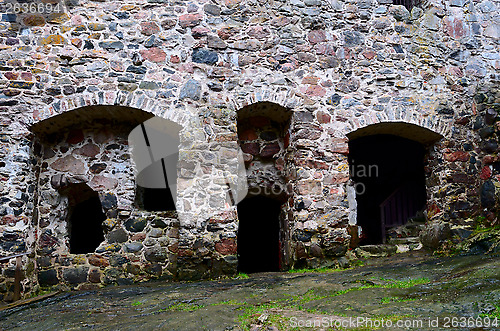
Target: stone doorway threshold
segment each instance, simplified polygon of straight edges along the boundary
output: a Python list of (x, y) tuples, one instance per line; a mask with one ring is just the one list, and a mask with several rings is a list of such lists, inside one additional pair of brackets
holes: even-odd
[(402, 253), (420, 250), (423, 247), (420, 241), (419, 237), (408, 237), (406, 238), (391, 238), (387, 244), (367, 245), (363, 245), (356, 248), (354, 250), (355, 255), (359, 258), (384, 257), (387, 257), (398, 253)]
[(425, 222), (421, 219), (416, 218), (411, 220), (405, 224), (397, 227), (391, 228), (388, 232), (387, 243), (381, 244), (361, 245), (354, 249), (355, 255), (359, 258), (381, 257), (385, 257), (400, 253), (416, 251), (420, 250), (423, 246), (420, 240), (419, 235), (425, 226)]

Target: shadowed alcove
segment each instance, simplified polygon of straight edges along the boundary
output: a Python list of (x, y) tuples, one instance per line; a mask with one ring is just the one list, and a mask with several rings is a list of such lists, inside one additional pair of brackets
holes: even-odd
[(238, 111), (237, 127), (240, 147), (243, 153), (245, 164), (248, 187), (248, 196), (237, 205), (239, 224), (237, 242), (239, 260), (238, 267), (241, 272), (253, 272), (276, 271), (287, 267), (289, 259), (289, 231), (287, 205), (289, 197), (287, 191), (287, 163), (286, 159), (291, 111), (277, 104), (269, 102), (258, 102), (244, 107)]
[(69, 246), (71, 254), (80, 254), (93, 253), (98, 246), (104, 241), (104, 237), (102, 225), (106, 218), (98, 194), (85, 184), (71, 184), (62, 191), (61, 193), (67, 196), (69, 209), (67, 219), (67, 226), (69, 238)]
[(279, 271), (279, 254), (280, 250), (279, 237), (280, 224), (279, 219), (281, 211), (281, 202), (274, 199), (262, 196), (255, 196), (246, 198), (238, 204), (239, 225), (238, 234), (239, 271), (247, 273), (270, 271)]
[(441, 136), (427, 129), (406, 123), (380, 123), (358, 130), (349, 135), (349, 166), (351, 178), (355, 182), (357, 206), (357, 223), (362, 229), (361, 245), (386, 243), (387, 230), (405, 224), (420, 211), (424, 210), (426, 206), (426, 193), (424, 163), (425, 156), (427, 152), (426, 147), (439, 140)]

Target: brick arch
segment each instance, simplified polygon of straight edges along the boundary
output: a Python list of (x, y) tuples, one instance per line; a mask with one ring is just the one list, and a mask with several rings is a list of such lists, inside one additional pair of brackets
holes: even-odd
[(247, 106), (261, 102), (266, 102), (273, 103), (288, 109), (294, 109), (303, 106), (303, 99), (297, 96), (294, 90), (289, 88), (284, 88), (282, 87), (273, 89), (273, 88), (266, 87), (254, 90), (254, 91), (243, 96), (237, 96), (230, 99), (230, 103), (233, 109), (237, 111)]
[(43, 121), (67, 113), (86, 107), (99, 106), (105, 106), (126, 107), (140, 110), (151, 115), (150, 117), (157, 116), (171, 121), (184, 127), (190, 122), (191, 112), (187, 111), (180, 111), (171, 106), (162, 103), (162, 102), (139, 93), (130, 93), (119, 91), (108, 91), (106, 92), (83, 93), (70, 96), (56, 101), (39, 110), (35, 109), (27, 121), (28, 126), (32, 128)]
[(409, 109), (402, 110), (400, 109), (391, 109), (386, 112), (380, 112), (368, 114), (364, 114), (359, 117), (351, 117), (344, 128), (343, 133), (347, 136), (360, 129), (362, 129), (375, 124), (390, 123), (402, 123), (412, 125), (426, 129), (447, 139), (451, 134), (451, 129), (454, 121), (450, 119), (445, 119), (436, 115), (429, 115), (424, 117), (422, 114), (417, 111)]

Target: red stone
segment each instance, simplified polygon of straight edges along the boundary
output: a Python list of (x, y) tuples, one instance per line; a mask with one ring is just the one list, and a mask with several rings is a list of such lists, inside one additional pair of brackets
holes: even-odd
[(241, 145), (241, 148), (244, 153), (247, 153), (255, 156), (259, 154), (259, 144), (257, 143), (246, 143)]
[(178, 256), (181, 257), (189, 257), (194, 255), (192, 254), (194, 254), (192, 250), (188, 249), (178, 249)]
[(284, 148), (287, 148), (289, 145), (290, 139), (290, 135), (287, 131), (287, 133), (284, 138)]
[(277, 143), (273, 143), (265, 145), (261, 152), (260, 151), (260, 156), (264, 158), (272, 157), (273, 156), (280, 151), (280, 147), (278, 143), (276, 142)]
[(179, 56), (175, 55), (171, 55), (170, 60), (171, 63), (180, 63), (180, 59)]
[(349, 174), (347, 173), (338, 173), (334, 174), (330, 174), (326, 175), (324, 179), (324, 183), (328, 185), (334, 184), (338, 184), (347, 182), (349, 179)]
[(202, 18), (201, 14), (184, 14), (186, 15), (181, 15), (179, 18), (179, 22), (180, 26), (184, 28), (189, 27), (193, 27), (197, 25), (201, 22)]
[(146, 234), (144, 233), (137, 233), (135, 234), (131, 237), (132, 242), (133, 241), (141, 241), (145, 239), (146, 238)]
[(118, 182), (116, 179), (103, 176), (99, 175), (97, 175), (89, 182), (89, 186), (93, 189), (97, 191), (104, 190), (109, 190), (113, 189), (117, 186)]
[(444, 24), (446, 33), (451, 37), (455, 39), (459, 39), (465, 36), (466, 34), (462, 20), (460, 18), (450, 17), (446, 17), (444, 20)]
[(451, 162), (459, 161), (464, 162), (468, 160), (469, 158), (469, 153), (462, 151), (455, 151), (457, 152), (449, 153), (445, 153), (444, 156), (445, 160)]
[[(329, 169), (329, 165), (325, 162), (321, 161), (311, 161), (312, 168), (314, 169), (327, 170)], [(318, 176), (317, 178), (319, 178)]]
[(363, 51), (362, 55), (369, 60), (373, 59), (376, 55), (376, 53), (375, 52), (371, 50), (368, 50), (364, 52)]
[(429, 219), (433, 217), (435, 215), (441, 212), (440, 208), (438, 207), (436, 203), (432, 203), (429, 207), (427, 212), (427, 216)]
[(57, 160), (50, 165), (52, 169), (64, 172), (70, 172), (74, 174), (84, 174), (85, 172), (85, 168), (83, 163), (81, 160), (77, 159), (71, 155), (69, 155)]
[(145, 50), (141, 50), (140, 53), (144, 59), (157, 63), (164, 62), (166, 58), (166, 53), (162, 50), (156, 47), (155, 47), (150, 48)]
[(258, 137), (254, 130), (250, 129), (247, 129), (240, 133), (239, 134), (239, 139), (245, 141), (254, 140), (258, 138)]
[(21, 75), (21, 79), (25, 81), (32, 81), (32, 73), (28, 72), (22, 72)]
[(308, 39), (311, 44), (315, 44), (326, 41), (326, 35), (324, 31), (325, 30), (313, 30), (308, 33)]
[(225, 27), (218, 30), (217, 31), (218, 36), (222, 39), (225, 40), (229, 39), (230, 38), (234, 35), (238, 33), (239, 33), (240, 30), (238, 28), (234, 27)]
[(88, 257), (88, 261), (90, 265), (101, 267), (105, 267), (109, 266), (109, 263), (107, 259), (106, 258), (99, 255), (92, 255)]
[(451, 182), (457, 183), (461, 183), (472, 184), (474, 181), (474, 179), (470, 176), (464, 173), (454, 173), (456, 174), (452, 174), (450, 178)]
[(319, 130), (311, 129), (301, 129), (294, 135), (295, 139), (307, 139), (314, 140), (318, 139), (321, 135), (321, 133)]
[(82, 142), (84, 139), (84, 135), (82, 130), (78, 130), (78, 129), (76, 130), (71, 130), (69, 133), (66, 141), (70, 144), (76, 144)]
[(125, 67), (122, 61), (109, 60), (109, 64), (111, 68), (112, 69), (116, 71), (123, 72), (125, 69)]
[(237, 220), (237, 216), (235, 212), (233, 211), (228, 211), (217, 214), (209, 219), (209, 223), (214, 224), (224, 224), (232, 222), (236, 220)]
[(322, 43), (314, 45), (314, 49), (317, 55), (325, 55), (329, 57), (332, 57), (336, 59), (336, 47), (334, 44), (328, 43)]
[(230, 238), (231, 239), (223, 239), (215, 244), (215, 250), (221, 254), (224, 255), (232, 255), (236, 254), (237, 248), (236, 243), (234, 239)]
[(12, 72), (7, 72), (3, 74), (5, 75), (4, 76), (9, 80), (16, 80), (18, 78), (19, 74), (20, 73)]
[(285, 163), (283, 158), (281, 157), (277, 159), (276, 158), (275, 165), (276, 169), (280, 170), (280, 171), (284, 170)]
[(100, 148), (96, 145), (92, 143), (89, 143), (75, 150), (75, 154), (77, 154), (90, 157), (94, 157), (98, 154), (100, 153)]
[(0, 225), (5, 225), (14, 226), (17, 222), (18, 218), (15, 216), (10, 214), (8, 215), (3, 216), (0, 222)]
[(40, 236), (40, 240), (39, 242), (40, 248), (51, 247), (52, 247), (58, 244), (58, 239), (46, 233), (44, 233)]
[(319, 85), (312, 85), (307, 89), (306, 94), (306, 95), (311, 96), (317, 96), (322, 97), (326, 94), (326, 90), (322, 87)]
[(489, 179), (491, 177), (492, 173), (491, 168), (488, 166), (484, 166), (481, 171), (480, 178), (483, 180)]
[(295, 70), (297, 67), (297, 63), (293, 62), (286, 62), (288, 63), (284, 63), (281, 67), (281, 70), (284, 72), (289, 72)]
[(469, 123), (469, 118), (467, 117), (459, 117), (461, 118), (457, 118), (455, 121), (456, 124), (465, 125)]
[(203, 27), (196, 27), (191, 30), (191, 32), (192, 36), (196, 39), (198, 39), (202, 37), (207, 36), (208, 32), (210, 32), (210, 29)]
[(262, 39), (267, 37), (270, 33), (267, 29), (261, 26), (252, 26), (254, 27), (250, 27), (247, 32), (248, 36), (258, 39)]
[(490, 155), (486, 155), (483, 159), (483, 163), (486, 165), (491, 164), (494, 162), (495, 162), (496, 158), (495, 157)]
[(463, 73), (460, 67), (455, 66), (451, 66), (448, 68), (448, 72), (451, 76), (452, 75), (459, 77), (463, 77)]
[(93, 269), (89, 271), (88, 277), (89, 281), (93, 283), (100, 283), (101, 281), (101, 273), (99, 269)]
[(148, 22), (141, 22), (140, 27), (141, 25), (141, 31), (143, 35), (149, 36), (159, 32), (160, 31), (160, 27), (154, 22), (146, 21)]
[(315, 244), (312, 244), (309, 249), (310, 255), (314, 257), (322, 257), (322, 251), (319, 245)]
[(312, 169), (319, 169), (328, 170), (329, 168), (328, 164), (322, 161), (315, 161), (311, 160), (299, 159), (300, 160), (295, 160), (295, 164), (300, 167)]
[(348, 143), (348, 139), (346, 138), (334, 138), (336, 139), (332, 139), (332, 144), (330, 150), (330, 151), (334, 153), (347, 154), (349, 153)]
[(269, 22), (272, 26), (277, 27), (282, 27), (287, 25), (291, 22), (290, 21), (287, 17), (281, 16), (273, 19)]
[(316, 117), (319, 123), (322, 124), (329, 123), (331, 119), (331, 116), (327, 113), (322, 111), (318, 111), (316, 115)]
[(313, 76), (306, 76), (308, 77), (304, 77), (302, 81), (302, 84), (307, 84), (316, 85), (318, 83), (319, 79), (319, 77)]
[(179, 249), (178, 247), (178, 243), (173, 243), (175, 244), (170, 245), (167, 247), (169, 251), (173, 253), (177, 253)]

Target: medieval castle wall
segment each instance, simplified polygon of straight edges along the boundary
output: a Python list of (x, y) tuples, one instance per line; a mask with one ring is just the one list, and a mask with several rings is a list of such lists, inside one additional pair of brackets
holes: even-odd
[[(272, 0), (174, 1), (164, 0), (103, 1), (71, 0), (59, 11), (53, 9), (38, 13), (3, 13), (0, 25), (0, 129), (0, 246), (2, 255), (31, 252), (23, 258), (25, 295), (42, 285), (83, 288), (151, 279), (191, 279), (213, 277), (237, 272), (237, 207), (226, 204), (227, 185), (237, 183), (238, 152), (241, 147), (251, 187), (271, 186), (282, 193), (286, 225), (282, 268), (293, 267), (296, 262), (306, 266), (341, 264), (351, 241), (349, 225), (355, 226), (355, 206), (349, 196), (348, 134), (378, 123), (394, 123), (393, 130), (427, 144), (427, 221), (459, 227), (481, 212), (493, 222), (496, 217), (499, 166), (497, 130), (500, 25), (497, 0), (424, 1), (410, 11), (387, 0)], [(145, 211), (135, 206), (135, 178), (127, 138), (131, 129), (153, 115), (181, 125), (176, 213)], [(104, 242), (92, 254), (69, 254), (67, 221), (71, 201), (65, 188), (83, 184), (98, 194), (106, 217), (103, 227)], [(1, 265), (0, 288), (8, 300), (13, 282), (13, 262)]]

